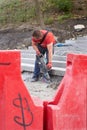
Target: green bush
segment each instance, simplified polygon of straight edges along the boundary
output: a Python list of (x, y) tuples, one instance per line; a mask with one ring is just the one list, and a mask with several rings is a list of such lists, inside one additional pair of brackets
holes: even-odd
[(71, 10), (73, 5), (71, 0), (49, 0), (49, 2), (53, 4), (54, 2), (54, 5), (59, 11), (68, 12)]
[(61, 10), (65, 12), (66, 12), (71, 10), (72, 8), (72, 4), (71, 0), (57, 0), (58, 2), (58, 7), (61, 12)]

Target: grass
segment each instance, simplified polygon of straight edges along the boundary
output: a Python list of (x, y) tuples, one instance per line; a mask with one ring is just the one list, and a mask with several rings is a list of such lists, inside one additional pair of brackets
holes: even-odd
[(44, 19), (44, 23), (47, 25), (53, 24), (54, 20), (52, 16), (48, 16), (50, 17), (45, 17)]
[(1, 2), (0, 7), (0, 23), (10, 23), (21, 22), (25, 22), (29, 21), (29, 19), (33, 18), (35, 15), (34, 7), (29, 4), (25, 1), (21, 2), (23, 1), (17, 0), (13, 0), (9, 1), (4, 3), (5, 2)]
[[(25, 0), (0, 0), (0, 25), (4, 24), (13, 23), (13, 24), (15, 23), (28, 22), (32, 21), (32, 23), (36, 22), (35, 8), (33, 4), (31, 4), (33, 3), (28, 1), (30, 0), (23, 1)], [(43, 19), (45, 24), (53, 24), (53, 23), (55, 19), (56, 18), (60, 23), (67, 19), (71, 18), (73, 17), (71, 13), (69, 12), (73, 12), (70, 10), (72, 9), (72, 5), (71, 0), (56, 0), (57, 3), (56, 4), (54, 0), (44, 0), (43, 5), (42, 3), (41, 8), (43, 15)], [(58, 15), (55, 15), (56, 14)]]
[(59, 21), (57, 22), (61, 22), (60, 23), (64, 21), (65, 20), (70, 19), (68, 18), (72, 18), (72, 14), (71, 13), (67, 14), (65, 12), (65, 14), (58, 16), (57, 20)]

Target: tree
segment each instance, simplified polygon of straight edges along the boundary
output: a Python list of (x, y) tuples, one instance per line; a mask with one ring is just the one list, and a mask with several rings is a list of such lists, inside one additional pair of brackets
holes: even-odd
[(42, 13), (40, 8), (40, 4), (39, 0), (33, 0), (35, 5), (35, 10), (37, 23), (42, 27), (40, 28), (44, 28), (45, 27), (43, 18)]

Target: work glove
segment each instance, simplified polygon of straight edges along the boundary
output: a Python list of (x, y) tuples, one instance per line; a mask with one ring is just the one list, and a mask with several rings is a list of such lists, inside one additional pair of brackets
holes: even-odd
[(38, 51), (40, 50), (36, 51), (36, 55), (39, 55), (37, 56), (41, 55), (40, 51)]
[(52, 67), (52, 62), (48, 62), (48, 64), (46, 65), (48, 69), (51, 69)]

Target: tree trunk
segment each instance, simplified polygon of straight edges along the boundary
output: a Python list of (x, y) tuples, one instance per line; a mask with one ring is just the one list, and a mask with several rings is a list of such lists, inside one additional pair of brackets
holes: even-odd
[(39, 0), (33, 0), (35, 5), (35, 10), (37, 23), (42, 27), (40, 28), (44, 28), (45, 27), (42, 14), (40, 7), (40, 5)]

